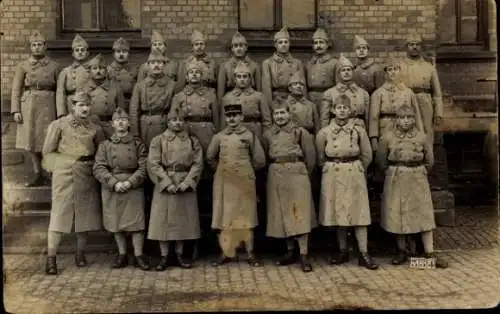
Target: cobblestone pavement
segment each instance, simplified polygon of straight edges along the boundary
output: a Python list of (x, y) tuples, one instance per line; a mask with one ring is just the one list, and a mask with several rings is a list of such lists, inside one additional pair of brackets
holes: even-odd
[(130, 267), (119, 270), (109, 268), (114, 256), (107, 254), (89, 254), (88, 258), (90, 265), (86, 268), (75, 268), (72, 254), (59, 255), (58, 262), (60, 269), (60, 276), (47, 276), (43, 273), (44, 255), (4, 255), (5, 281), (4, 302), (6, 310), (13, 313), (106, 312), (207, 311), (256, 310), (316, 310), (342, 308), (398, 309), (451, 308), (483, 308), (497, 305), (500, 297), (500, 248), (490, 248), (440, 253), (451, 263), (448, 269), (436, 269), (418, 270), (403, 266), (389, 266), (389, 258), (376, 258), (381, 265), (380, 270), (372, 271), (357, 266), (355, 260), (344, 266), (328, 266), (322, 257), (315, 257), (313, 273), (303, 273), (296, 265), (276, 268), (272, 260), (266, 259), (264, 267), (252, 268), (243, 260), (217, 268), (211, 267), (208, 259), (199, 260), (193, 269), (170, 268), (163, 272), (144, 272)]

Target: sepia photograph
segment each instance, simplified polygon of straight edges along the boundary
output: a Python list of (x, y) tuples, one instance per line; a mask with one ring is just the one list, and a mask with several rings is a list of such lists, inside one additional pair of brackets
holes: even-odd
[(2, 244), (2, 278), (3, 308), (6, 313), (86, 313), (295, 311), (447, 309), (493, 309), (500, 305), (500, 238), (497, 49), (497, 2), (493, 0), (0, 0)]

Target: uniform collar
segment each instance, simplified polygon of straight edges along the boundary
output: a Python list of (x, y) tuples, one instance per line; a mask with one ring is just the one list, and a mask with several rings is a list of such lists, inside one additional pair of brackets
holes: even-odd
[(357, 63), (356, 66), (357, 67), (361, 67), (362, 69), (366, 69), (371, 66), (374, 62), (371, 58), (367, 58), (367, 60), (361, 63)]
[(117, 134), (113, 134), (110, 138), (111, 141), (116, 144), (119, 143), (128, 143), (134, 139), (133, 135), (131, 133), (127, 133), (125, 136), (121, 137), (120, 138)]
[(159, 86), (163, 86), (167, 85), (168, 81), (168, 80), (166, 76), (167, 75), (161, 74), (161, 76), (157, 78), (156, 79), (153, 75), (149, 75), (146, 79), (146, 84), (149, 86), (151, 86), (155, 84)]
[(201, 96), (205, 94), (206, 88), (205, 86), (201, 85), (201, 86), (196, 88), (196, 89), (191, 86), (192, 85), (187, 85), (184, 89), (184, 93), (189, 96), (195, 93), (196, 93)]
[(188, 137), (188, 136), (187, 132), (183, 131), (176, 133), (172, 131), (169, 129), (167, 129), (164, 133), (166, 137), (166, 139), (170, 142), (174, 140), (176, 139), (174, 138), (178, 138), (182, 140), (186, 140)]
[(318, 63), (324, 63), (332, 59), (332, 57), (329, 53), (325, 53), (320, 55), (317, 54), (313, 55), (311, 61), (313, 64)]
[(403, 83), (398, 83), (396, 84), (388, 82), (386, 82), (381, 86), (385, 89), (391, 92), (395, 92), (397, 90), (403, 90), (405, 87)]
[(224, 129), (224, 133), (228, 135), (232, 134), (234, 133), (239, 135), (240, 134), (244, 133), (246, 130), (246, 128), (240, 125), (239, 127), (238, 127), (234, 130), (229, 127), (229, 126)]
[(34, 66), (40, 64), (42, 66), (46, 66), (49, 62), (46, 56), (40, 59), (37, 59), (32, 56), (30, 56), (28, 60), (32, 66)]
[(74, 60), (72, 64), (71, 65), (72, 68), (78, 68), (80, 66), (85, 67), (86, 65), (86, 61), (81, 62)]
[(103, 80), (103, 82), (102, 83), (98, 85), (93, 79), (89, 79), (88, 82), (88, 87), (93, 90), (94, 89), (98, 87), (100, 87), (104, 89), (105, 90), (109, 90), (110, 88), (110, 81), (107, 79)]
[(129, 71), (130, 69), (130, 63), (128, 62), (122, 64), (117, 62), (115, 59), (110, 65), (110, 69), (111, 68), (115, 70), (121, 70), (123, 69)]
[(400, 127), (396, 127), (395, 134), (396, 137), (401, 139), (408, 138), (415, 138), (417, 134), (417, 130), (415, 126), (410, 130), (406, 131), (403, 131)]
[(356, 84), (353, 82), (352, 81), (345, 83), (339, 82), (336, 87), (340, 92), (345, 92), (348, 90), (349, 90), (354, 93), (356, 90)]
[(251, 87), (249, 87), (245, 89), (244, 90), (239, 88), (235, 87), (232, 92), (235, 96), (239, 96), (243, 94), (249, 96), (247, 95), (251, 95), (254, 91), (255, 90)]
[(193, 60), (201, 61), (207, 64), (210, 63), (210, 59), (208, 55), (205, 52), (202, 56), (198, 56), (192, 55), (188, 58), (188, 62), (189, 62)]
[(278, 55), (276, 52), (273, 54), (273, 58), (276, 62), (281, 63), (285, 62), (286, 61), (288, 63), (293, 63), (293, 58), (291, 54), (289, 53), (288, 53), (283, 56)]
[(88, 128), (90, 125), (90, 120), (87, 118), (83, 119), (79, 118), (77, 118), (71, 114), (69, 116), (70, 119), (69, 120), (70, 125), (74, 128), (79, 128), (77, 127), (82, 126)]
[(421, 56), (418, 58), (414, 59), (407, 56), (406, 59), (406, 63), (411, 64), (416, 64), (422, 62), (420, 61), (424, 61), (423, 57)]
[(282, 131), (285, 132), (289, 133), (293, 133), (296, 127), (295, 123), (290, 120), (286, 125), (282, 126), (274, 125), (274, 134), (277, 134)]
[(351, 118), (345, 125), (340, 125), (334, 120), (336, 119), (332, 119), (332, 122), (330, 123), (330, 127), (334, 134), (337, 134), (342, 131), (349, 131), (355, 126)]
[(234, 56), (231, 57), (230, 62), (232, 66), (232, 67), (236, 67), (236, 66), (238, 62), (242, 62), (248, 65), (249, 64), (251, 63), (251, 59), (247, 56), (249, 55), (246, 55), (242, 58), (238, 58)]
[(288, 103), (293, 104), (300, 103), (304, 103), (306, 101), (306, 97), (304, 96), (303, 95), (300, 99), (299, 97), (298, 99), (291, 95), (288, 95), (287, 100)]

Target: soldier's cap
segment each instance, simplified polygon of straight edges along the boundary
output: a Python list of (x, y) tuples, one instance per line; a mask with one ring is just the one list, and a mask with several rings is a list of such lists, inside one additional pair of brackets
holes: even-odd
[(72, 42), (72, 49), (75, 49), (76, 47), (83, 46), (84, 48), (88, 48), (88, 44), (83, 37), (82, 37), (78, 34), (76, 34)]
[(174, 107), (170, 109), (167, 115), (167, 120), (173, 119), (175, 118), (179, 118), (180, 120), (184, 120), (184, 115), (182, 111), (177, 107)]
[(237, 31), (233, 36), (231, 42), (231, 44), (242, 43), (247, 44), (247, 40), (246, 39), (241, 33)]
[(335, 108), (337, 105), (342, 104), (346, 106), (347, 106), (352, 109), (352, 106), (350, 98), (347, 95), (343, 94), (339, 96), (333, 101), (332, 108)]
[(240, 104), (228, 104), (224, 106), (224, 112), (226, 115), (230, 113), (238, 114), (242, 114), (242, 105)]
[(290, 111), (290, 109), (289, 104), (285, 101), (277, 101), (273, 102), (272, 110), (274, 113), (274, 110), (279, 109), (287, 109), (285, 110)]
[(165, 43), (165, 39), (164, 38), (158, 31), (154, 30), (153, 29), (152, 34), (150, 40), (151, 43), (159, 41)]
[(186, 64), (186, 71), (198, 69), (197, 70), (204, 72), (207, 68), (207, 66), (202, 62), (194, 59), (192, 60)]
[(73, 104), (77, 103), (78, 102), (83, 102), (87, 104), (89, 104), (91, 103), (91, 99), (89, 94), (84, 90), (82, 89), (78, 89), (70, 98)]
[(393, 67), (401, 68), (400, 60), (396, 58), (392, 57), (386, 60), (383, 65), (385, 71), (387, 68), (392, 66)]
[(31, 35), (29, 38), (29, 43), (37, 42), (41, 42), (45, 43), (46, 42), (46, 38), (37, 30), (35, 30)]
[(329, 40), (328, 34), (326, 32), (323, 28), (317, 28), (317, 29), (313, 35), (312, 37), (314, 41), (314, 39), (322, 39), (328, 42)]
[(129, 42), (125, 39), (121, 37), (116, 40), (115, 40), (113, 44), (112, 49), (116, 51), (117, 50), (130, 50), (130, 46)]
[(129, 116), (127, 112), (127, 111), (120, 107), (117, 107), (112, 116), (112, 120), (123, 118), (129, 119)]
[(396, 114), (398, 117), (409, 116), (415, 116), (415, 109), (407, 103), (405, 101), (402, 105), (398, 106), (398, 109), (396, 110)]
[(353, 43), (354, 48), (356, 48), (360, 46), (364, 45), (369, 47), (369, 45), (367, 41), (362, 37), (358, 35), (355, 35)]
[(415, 31), (411, 32), (406, 38), (406, 44), (413, 43), (421, 43), (423, 41), (421, 35), (419, 34)]
[(304, 86), (306, 86), (306, 82), (304, 77), (301, 71), (296, 71), (291, 77), (288, 83), (288, 87), (289, 86), (294, 83), (299, 83), (303, 85)]
[(97, 66), (102, 67), (106, 67), (106, 63), (102, 55), (100, 54), (98, 54), (87, 63), (89, 67)]
[(290, 35), (289, 34), (286, 26), (284, 27), (274, 35), (274, 41), (276, 41), (280, 39), (290, 39)]
[(204, 34), (197, 30), (194, 30), (191, 36), (191, 42), (194, 43), (198, 41), (200, 41), (205, 42), (206, 40)]
[(233, 71), (235, 73), (251, 73), (251, 71), (249, 67), (247, 66), (245, 62), (239, 61), (235, 67)]
[(339, 59), (338, 58), (337, 69), (339, 70), (344, 67), (349, 67), (353, 68), (353, 66), (352, 62), (341, 53)]
[(148, 63), (154, 61), (159, 61), (164, 62), (166, 61), (165, 57), (161, 54), (160, 53), (156, 53), (152, 52), (154, 53), (150, 53), (147, 60)]

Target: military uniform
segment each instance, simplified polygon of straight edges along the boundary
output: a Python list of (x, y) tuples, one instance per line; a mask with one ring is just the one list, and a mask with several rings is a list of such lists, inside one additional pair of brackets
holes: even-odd
[[(166, 119), (170, 106), (171, 101), (174, 94), (175, 82), (163, 74), (158, 77), (150, 74), (147, 78), (137, 83), (134, 89), (130, 103), (130, 124), (131, 132), (140, 136), (148, 149), (152, 138), (160, 134), (167, 128)], [(149, 61), (153, 60), (157, 58), (163, 60), (162, 56), (149, 55)]]
[[(309, 92), (309, 98), (315, 103), (318, 113), (321, 108), (324, 91), (336, 85), (336, 65), (338, 60), (328, 53), (313, 55), (311, 59), (306, 64), (305, 72), (306, 70), (307, 88)], [(313, 39), (322, 39), (328, 42), (329, 39), (326, 33), (323, 29), (317, 29), (313, 36)]]
[[(75, 60), (70, 66), (63, 68), (58, 77), (57, 84), (56, 98), (57, 118), (66, 115), (70, 112), (71, 104), (70, 97), (74, 94), (76, 89), (84, 84), (90, 77), (88, 64), (79, 62)], [(88, 47), (87, 43), (80, 35), (76, 35), (72, 43), (72, 49), (79, 46)]]
[[(259, 64), (254, 61), (247, 55), (242, 58), (238, 58), (233, 56), (228, 60), (220, 66), (218, 76), (217, 91), (218, 99), (222, 100), (224, 95), (228, 92), (235, 88), (234, 71), (236, 67), (239, 62), (244, 62), (246, 66), (250, 69), (250, 73), (252, 77), (252, 82), (251, 87), (256, 90), (260, 90), (261, 86), (261, 73)], [(245, 37), (238, 32), (232, 37), (232, 44), (239, 43), (247, 44)]]
[[(353, 75), (353, 80), (358, 86), (367, 91), (370, 95), (385, 82), (385, 74), (383, 69), (381, 65), (372, 59), (368, 57), (366, 59), (357, 63), (354, 68)], [(370, 46), (361, 36), (355, 35), (354, 44), (354, 49), (361, 45)]]
[[(109, 78), (117, 82), (123, 94), (124, 98), (124, 108), (128, 111), (131, 96), (132, 96), (133, 89), (136, 83), (138, 74), (137, 68), (128, 62), (122, 64), (114, 60), (107, 68), (107, 73)], [(127, 50), (131, 49), (128, 43), (124, 38), (120, 38), (114, 42), (113, 46), (113, 50), (123, 49)]]
[[(304, 96), (296, 96), (291, 94), (286, 98), (285, 103), (288, 105), (292, 120), (299, 126), (305, 128), (310, 134), (315, 134), (319, 131), (320, 127), (319, 114), (316, 105)], [(299, 82), (305, 87), (305, 81), (303, 77), (300, 72), (296, 72), (289, 81), (289, 86), (293, 83)]]
[[(263, 61), (262, 66), (262, 85), (261, 89), (269, 105), (273, 108), (273, 103), (276, 101), (282, 101), (289, 95), (288, 87), (288, 83), (290, 79), (295, 72), (300, 71), (304, 74), (304, 68), (302, 62), (298, 59), (294, 58), (289, 52), (285, 55), (281, 55), (276, 52), (272, 56)], [(284, 38), (290, 39), (287, 29), (283, 29), (274, 35), (274, 41)]]
[[(12, 83), (11, 102), (11, 113), (21, 113), (23, 121), (17, 125), (16, 148), (26, 150), (32, 152), (41, 152), (48, 125), (56, 119), (56, 110), (55, 97), (57, 78), (59, 67), (57, 63), (45, 56), (39, 60), (32, 56), (23, 61), (17, 66)], [(45, 38), (38, 32), (30, 37), (30, 42), (37, 41), (41, 41), (45, 42)]]
[[(165, 54), (164, 56), (165, 62), (165, 66), (163, 71), (166, 76), (172, 80), (177, 81), (178, 77), (177, 78), (178, 70), (178, 62), (174, 60), (169, 58)], [(141, 65), (139, 69), (137, 81), (141, 81), (148, 77), (149, 67), (147, 61)], [(166, 46), (166, 42), (162, 35), (156, 31), (152, 31), (151, 42), (159, 41), (164, 42)]]

